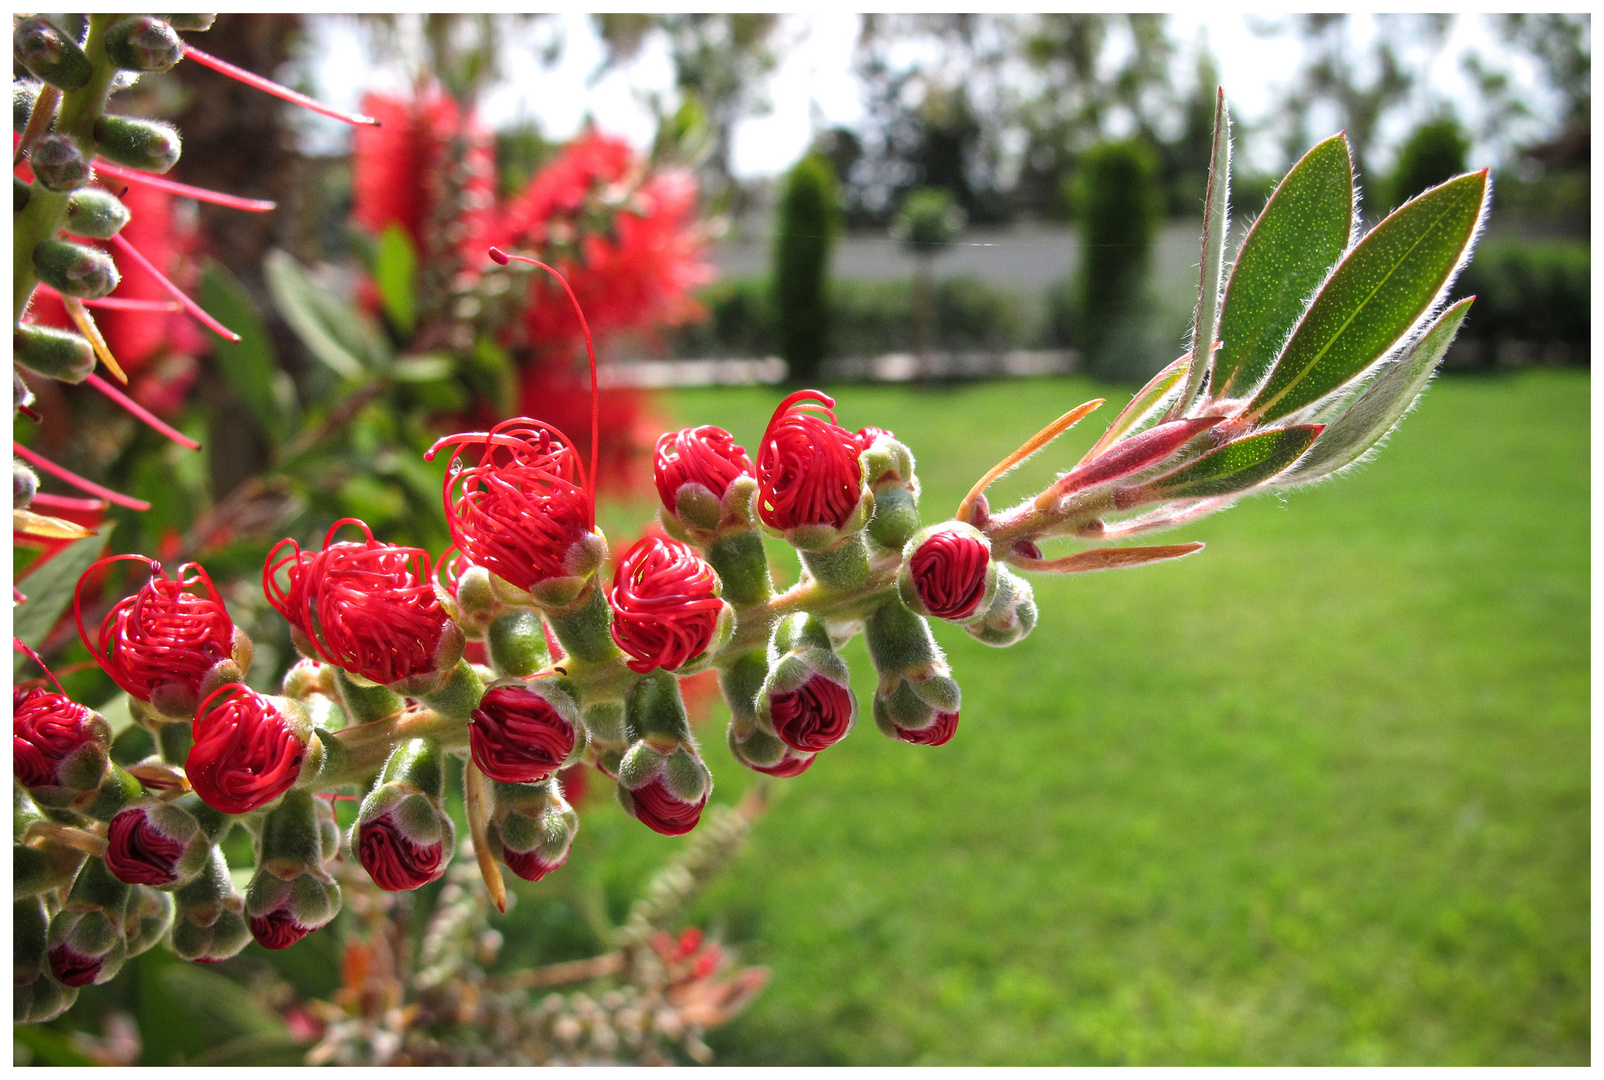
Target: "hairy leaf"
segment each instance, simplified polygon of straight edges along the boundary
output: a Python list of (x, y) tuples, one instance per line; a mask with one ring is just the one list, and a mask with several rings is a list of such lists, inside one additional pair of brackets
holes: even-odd
[(1304, 453), (1319, 435), (1322, 428), (1316, 425), (1304, 425), (1262, 432), (1230, 442), (1173, 472), (1157, 478), (1139, 487), (1116, 492), (1116, 506), (1122, 509), (1152, 501), (1220, 496), (1246, 491), (1289, 467)]
[[(1230, 151), (1229, 114), (1222, 87), (1217, 94), (1209, 174), (1204, 214), (1204, 226), (1200, 264), (1199, 294), (1194, 324), (1192, 348), (1194, 356), (1208, 357), (1212, 355), (1220, 311), (1220, 292), (1226, 238), (1229, 230), (1229, 205)], [(1168, 414), (1168, 419), (1176, 419), (1196, 398), (1208, 367), (1206, 360), (1190, 367), (1185, 387)]]
[(1160, 418), (1165, 399), (1187, 375), (1191, 362), (1190, 354), (1173, 362), (1154, 376), (1146, 386), (1135, 395), (1081, 460), (1080, 465), (1093, 460), (1115, 443), (1131, 434), (1150, 426)]
[(1391, 431), (1423, 393), (1467, 314), (1473, 298), (1465, 298), (1446, 310), (1397, 360), (1385, 366), (1373, 383), (1332, 421), (1306, 457), (1276, 484), (1280, 488), (1315, 481), (1354, 464)]
[(1338, 261), (1352, 234), (1354, 207), (1352, 167), (1346, 138), (1340, 134), (1315, 145), (1283, 178), (1244, 240), (1228, 282), (1217, 335), (1223, 343), (1214, 358), (1211, 397), (1218, 398), (1247, 394), (1270, 369), (1311, 295)]
[[(70, 607), (74, 590), (82, 573), (98, 559), (107, 542), (114, 523), (100, 526), (100, 533), (74, 542), (19, 582), (18, 586), (28, 598), (27, 602), (12, 608), (13, 635), (32, 648), (38, 649), (63, 612)], [(24, 663), (31, 663), (21, 652), (14, 654), (14, 674), (21, 671)]]
[(1285, 417), (1344, 385), (1387, 352), (1430, 308), (1448, 284), (1471, 243), (1485, 207), (1488, 191), (1487, 172), (1464, 175), (1430, 190), (1401, 207), (1366, 236), (1341, 263), (1310, 306), (1250, 408), (1249, 416), (1261, 422)]

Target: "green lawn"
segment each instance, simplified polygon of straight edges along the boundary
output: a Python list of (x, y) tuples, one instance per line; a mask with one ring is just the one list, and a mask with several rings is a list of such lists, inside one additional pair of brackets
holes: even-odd
[[(944, 625), (937, 628), (966, 694), (958, 737), (941, 749), (893, 744), (868, 721), (784, 792), (741, 861), (697, 908), (750, 961), (772, 966), (772, 983), (746, 1015), (711, 1038), (721, 1063), (1333, 1063), (1585, 1063), (1589, 1060), (1588, 375), (1582, 371), (1441, 380), (1379, 458), (1356, 475), (1284, 499), (1262, 497), (1169, 536), (1208, 541), (1207, 551), (1171, 565), (1035, 582), (1042, 622), (1025, 644), (997, 652)], [(993, 495), (1002, 504), (1076, 459), (1126, 395), (1071, 378), (935, 390), (841, 388), (842, 423), (891, 427), (919, 455), (926, 521), (944, 517), (985, 467), (1067, 407), (1103, 393), (1112, 403)], [(581, 836), (618, 884), (642, 878), (673, 846), (598, 805)], [(778, 391), (724, 389), (677, 393), (669, 402), (681, 423), (722, 423), (754, 448)], [(722, 802), (748, 781), (722, 744), (722, 716), (703, 732)], [(867, 703), (874, 679), (859, 641), (849, 647), (860, 701)]]

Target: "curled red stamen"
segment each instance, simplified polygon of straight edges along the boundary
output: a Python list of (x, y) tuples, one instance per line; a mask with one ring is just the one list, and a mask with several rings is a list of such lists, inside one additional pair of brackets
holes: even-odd
[(93, 165), (96, 173), (134, 183), (141, 184), (200, 201), (245, 211), (262, 213), (274, 211), (277, 203), (271, 200), (251, 199), (184, 184), (159, 176), (112, 164), (98, 157)]
[(150, 503), (111, 490), (84, 478), (44, 458), (27, 447), (13, 441), (13, 452), (26, 461), (66, 482), (118, 505), (140, 511), (150, 510)]
[(973, 535), (949, 529), (936, 532), (922, 543), (909, 561), (908, 565), (914, 588), (931, 615), (944, 619), (963, 619), (974, 613), (985, 594), (990, 552), (985, 542)]
[(711, 566), (688, 544), (659, 536), (647, 536), (630, 548), (618, 563), (609, 597), (614, 614), (610, 629), (614, 641), (631, 657), (626, 666), (641, 674), (660, 667), (671, 671), (706, 651), (713, 639), (722, 605), (718, 580)]
[(744, 448), (736, 444), (728, 431), (710, 424), (661, 435), (654, 448), (654, 481), (663, 504), (671, 513), (676, 511), (676, 497), (681, 486), (687, 483), (699, 483), (720, 500), (738, 477), (755, 475), (755, 469)]
[(319, 114), (354, 125), (367, 125), (378, 126), (378, 120), (361, 114), (343, 112), (302, 94), (208, 54), (184, 42), (184, 56), (245, 84), (301, 106)]
[(763, 522), (777, 529), (826, 524), (839, 528), (850, 518), (861, 496), (862, 482), (857, 436), (836, 424), (833, 399), (816, 390), (800, 390), (785, 398), (775, 412), (763, 437), (758, 460), (759, 497), (758, 510)]
[(84, 380), (127, 411), (170, 440), (190, 450), (199, 450), (202, 445), (168, 425), (135, 401), (114, 387), (96, 374), (91, 371)]
[(792, 750), (814, 754), (833, 745), (848, 735), (854, 716), (854, 703), (849, 689), (821, 674), (816, 674), (795, 691), (771, 695), (769, 703), (771, 720), (776, 734)]
[(292, 787), (298, 777), (306, 746), (269, 700), (243, 684), (231, 683), (219, 688), (200, 703), (194, 727), (195, 741), (185, 762), (185, 773), (197, 794), (212, 808), (231, 814), (242, 814), (265, 805)]
[(121, 235), (111, 236), (111, 242), (142, 266), (156, 281), (165, 290), (193, 317), (198, 321), (231, 342), (240, 342), (240, 336), (226, 327), (204, 311), (201, 307), (186, 295)]

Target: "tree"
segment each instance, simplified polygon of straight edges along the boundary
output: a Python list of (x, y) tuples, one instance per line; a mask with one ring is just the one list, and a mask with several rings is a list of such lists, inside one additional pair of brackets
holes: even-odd
[(1456, 119), (1450, 115), (1418, 126), (1401, 149), (1391, 180), (1389, 206), (1396, 207), (1423, 191), (1465, 171), (1470, 142)]
[(778, 209), (774, 235), (772, 289), (776, 340), (793, 380), (810, 381), (816, 376), (825, 353), (829, 332), (828, 282), (830, 257), (840, 228), (839, 184), (829, 160), (815, 153), (804, 157), (789, 173)]

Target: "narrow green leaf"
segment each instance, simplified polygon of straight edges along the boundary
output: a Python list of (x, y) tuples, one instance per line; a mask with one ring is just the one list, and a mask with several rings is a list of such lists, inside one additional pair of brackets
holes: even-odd
[(1332, 420), (1309, 453), (1277, 483), (1277, 487), (1290, 487), (1320, 479), (1352, 465), (1380, 442), (1396, 425), (1422, 395), (1463, 322), (1473, 298), (1463, 299), (1445, 311), (1397, 360), (1386, 365), (1372, 384)]
[(287, 1067), (304, 1065), (309, 1046), (297, 1041), (287, 1034), (247, 1036), (212, 1047), (195, 1059), (197, 1067), (217, 1066)]
[(33, 1055), (33, 1063), (44, 1066), (93, 1067), (96, 1063), (79, 1052), (74, 1048), (66, 1035), (53, 1029), (31, 1024), (13, 1024), (13, 1041), (26, 1047)]
[(195, 965), (166, 967), (159, 975), (163, 983), (194, 1021), (206, 1028), (216, 1042), (247, 1037), (282, 1037), (288, 1034), (284, 1022), (278, 1015), (270, 1011), (250, 992), (223, 976)]
[(1286, 416), (1312, 403), (1356, 377), (1391, 348), (1425, 314), (1448, 284), (1471, 243), (1486, 206), (1488, 187), (1486, 170), (1451, 180), (1416, 197), (1382, 222), (1350, 252), (1315, 298), (1251, 406), (1249, 416), (1264, 423)]
[(1141, 390), (1130, 401), (1079, 463), (1083, 464), (1099, 456), (1116, 442), (1152, 425), (1162, 415), (1161, 410), (1167, 397), (1188, 373), (1191, 360), (1190, 354), (1180, 358), (1162, 370)]
[(299, 338), (313, 355), (343, 378), (355, 379), (363, 375), (363, 366), (357, 354), (342, 341), (325, 316), (326, 303), (319, 290), (296, 260), (285, 252), (275, 249), (264, 260), (265, 277), (276, 306)]
[[(1229, 230), (1229, 199), (1230, 150), (1229, 115), (1223, 88), (1218, 88), (1210, 165), (1204, 216), (1198, 302), (1196, 308), (1192, 347), (1194, 356), (1208, 357), (1212, 354), (1220, 309), (1220, 290), (1226, 238)], [(1208, 367), (1206, 362), (1200, 362), (1190, 367), (1185, 387), (1170, 409), (1167, 418), (1177, 420), (1196, 397)]]
[[(12, 608), (13, 635), (29, 646), (37, 650), (60, 617), (69, 607), (79, 578), (87, 568), (99, 558), (115, 523), (100, 526), (100, 533), (74, 542), (17, 584), (29, 601)], [(21, 652), (13, 652), (14, 677), (28, 661)]]
[(415, 282), (417, 266), (417, 257), (407, 233), (398, 224), (392, 223), (385, 228), (379, 242), (375, 263), (375, 276), (384, 309), (394, 325), (405, 335), (410, 336), (415, 326)]
[(1142, 486), (1116, 494), (1116, 505), (1132, 506), (1157, 500), (1212, 497), (1246, 491), (1288, 468), (1304, 453), (1320, 434), (1320, 426), (1304, 425), (1266, 431), (1230, 442), (1173, 472), (1155, 479)]
[(445, 354), (425, 354), (399, 358), (391, 367), (390, 374), (395, 380), (403, 382), (426, 382), (447, 378), (455, 368), (454, 358)]
[(1247, 394), (1270, 369), (1310, 297), (1346, 249), (1353, 227), (1354, 204), (1351, 160), (1345, 136), (1337, 135), (1315, 146), (1285, 175), (1241, 245), (1227, 287), (1217, 334), (1223, 345), (1215, 356), (1211, 395), (1216, 399)]
[(240, 282), (223, 266), (212, 262), (203, 271), (201, 289), (203, 307), (242, 336), (240, 342), (216, 341), (213, 347), (219, 365), (241, 403), (275, 444), (282, 443), (293, 431), (293, 398), (289, 403), (292, 409), (286, 410), (278, 363), (267, 330), (253, 300)]

